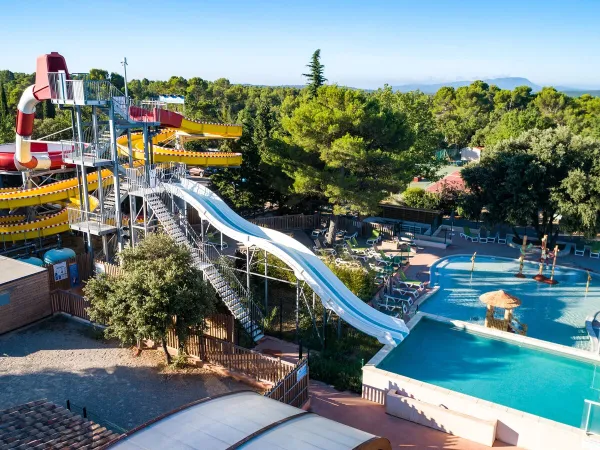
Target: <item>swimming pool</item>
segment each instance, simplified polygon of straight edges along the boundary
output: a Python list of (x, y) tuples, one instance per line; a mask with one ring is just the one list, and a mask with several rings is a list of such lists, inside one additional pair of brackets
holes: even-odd
[(377, 364), (377, 368), (512, 408), (579, 428), (581, 424), (585, 399), (597, 401), (600, 397), (600, 373), (596, 374), (597, 365), (591, 361), (568, 356), (462, 329), (448, 323), (442, 323), (423, 317), (411, 331), (408, 337)]
[[(515, 260), (482, 256), (476, 257), (475, 270), (471, 273), (471, 257), (462, 255), (444, 258), (435, 263), (431, 269), (432, 284), (439, 285), (439, 290), (419, 306), (419, 310), (425, 312), (459, 320), (483, 325), (485, 317), (485, 305), (479, 300), (479, 296), (486, 292), (502, 289), (520, 298), (523, 304), (514, 311), (519, 321), (528, 325), (528, 336), (568, 346), (585, 349), (590, 349), (590, 342), (585, 326), (586, 317), (600, 311), (600, 279), (594, 275), (587, 295), (585, 291), (587, 272), (579, 270), (556, 266), (555, 279), (560, 283), (554, 286), (537, 282), (531, 278), (537, 273), (538, 264), (525, 263), (524, 272), (526, 278), (520, 279), (513, 276), (519, 271), (519, 262)], [(549, 276), (549, 270), (544, 272)]]

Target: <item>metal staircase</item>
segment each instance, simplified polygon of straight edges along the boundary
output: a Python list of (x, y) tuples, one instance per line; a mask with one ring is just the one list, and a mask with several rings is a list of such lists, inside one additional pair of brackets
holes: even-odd
[[(114, 187), (111, 187), (105, 194), (103, 203), (105, 212), (112, 212), (116, 211), (116, 203), (115, 205), (116, 196)], [(119, 202), (122, 203), (127, 197), (129, 193), (128, 188), (124, 183), (120, 183), (120, 191)]]
[(160, 189), (146, 189), (145, 197), (147, 202), (166, 233), (173, 238), (176, 243), (186, 245), (191, 251), (195, 267), (200, 269), (226, 305), (230, 311), (256, 343), (264, 337), (262, 326), (264, 322), (264, 316), (262, 310), (252, 299), (231, 268), (224, 262), (222, 257), (214, 246), (203, 242), (201, 240), (186, 220), (178, 214), (177, 219), (167, 208), (160, 195)]

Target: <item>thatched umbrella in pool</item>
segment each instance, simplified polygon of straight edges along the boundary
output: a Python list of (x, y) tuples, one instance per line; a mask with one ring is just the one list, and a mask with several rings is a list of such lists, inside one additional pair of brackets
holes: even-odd
[[(480, 299), (487, 307), (485, 326), (492, 328), (498, 328), (507, 331), (512, 320), (513, 310), (514, 309), (521, 305), (521, 300), (503, 290), (499, 290), (485, 293), (481, 295)], [(505, 310), (504, 316), (504, 320), (494, 318), (494, 312), (495, 308), (501, 308)]]

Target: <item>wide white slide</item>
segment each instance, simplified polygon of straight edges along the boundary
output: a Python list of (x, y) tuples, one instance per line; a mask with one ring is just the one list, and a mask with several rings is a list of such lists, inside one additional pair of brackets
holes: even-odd
[(408, 335), (409, 331), (404, 321), (389, 316), (378, 311), (366, 304), (349, 290), (313, 252), (293, 238), (277, 231), (260, 227), (247, 221), (238, 215), (217, 195), (202, 185), (186, 179), (182, 179), (175, 183), (164, 184), (165, 189), (197, 210), (202, 218), (209, 221), (214, 228), (236, 240), (249, 246), (255, 246), (268, 252), (279, 258), (294, 270), (296, 276), (307, 283), (318, 295), (326, 308), (332, 310), (350, 325), (378, 339), (381, 343), (396, 345)]

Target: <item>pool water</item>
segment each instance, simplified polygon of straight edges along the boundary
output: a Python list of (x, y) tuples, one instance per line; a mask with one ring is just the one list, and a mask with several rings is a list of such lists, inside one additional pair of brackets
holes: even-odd
[[(555, 279), (560, 283), (554, 286), (532, 280), (538, 269), (538, 264), (526, 263), (524, 269), (525, 279), (519, 279), (514, 276), (519, 271), (519, 263), (515, 260), (478, 256), (475, 263), (475, 270), (471, 272), (470, 256), (453, 256), (439, 261), (432, 269), (432, 282), (441, 288), (419, 307), (421, 311), (463, 321), (484, 324), (486, 307), (479, 299), (480, 295), (486, 292), (502, 289), (522, 300), (522, 305), (514, 310), (517, 319), (528, 326), (527, 336), (586, 350), (590, 349), (590, 342), (585, 326), (585, 318), (600, 311), (600, 278), (593, 276), (588, 294), (585, 293), (587, 278), (587, 272), (558, 266), (555, 272)], [(499, 317), (504, 313), (499, 311), (495, 314)], [(549, 277), (549, 269), (544, 273)]]
[(379, 364), (378, 368), (418, 380), (576, 427), (580, 427), (584, 410), (584, 399), (597, 401), (600, 397), (600, 372), (596, 374), (597, 366), (591, 362), (561, 355), (459, 329), (452, 325), (422, 318), (405, 340), (390, 352), (386, 358)]

